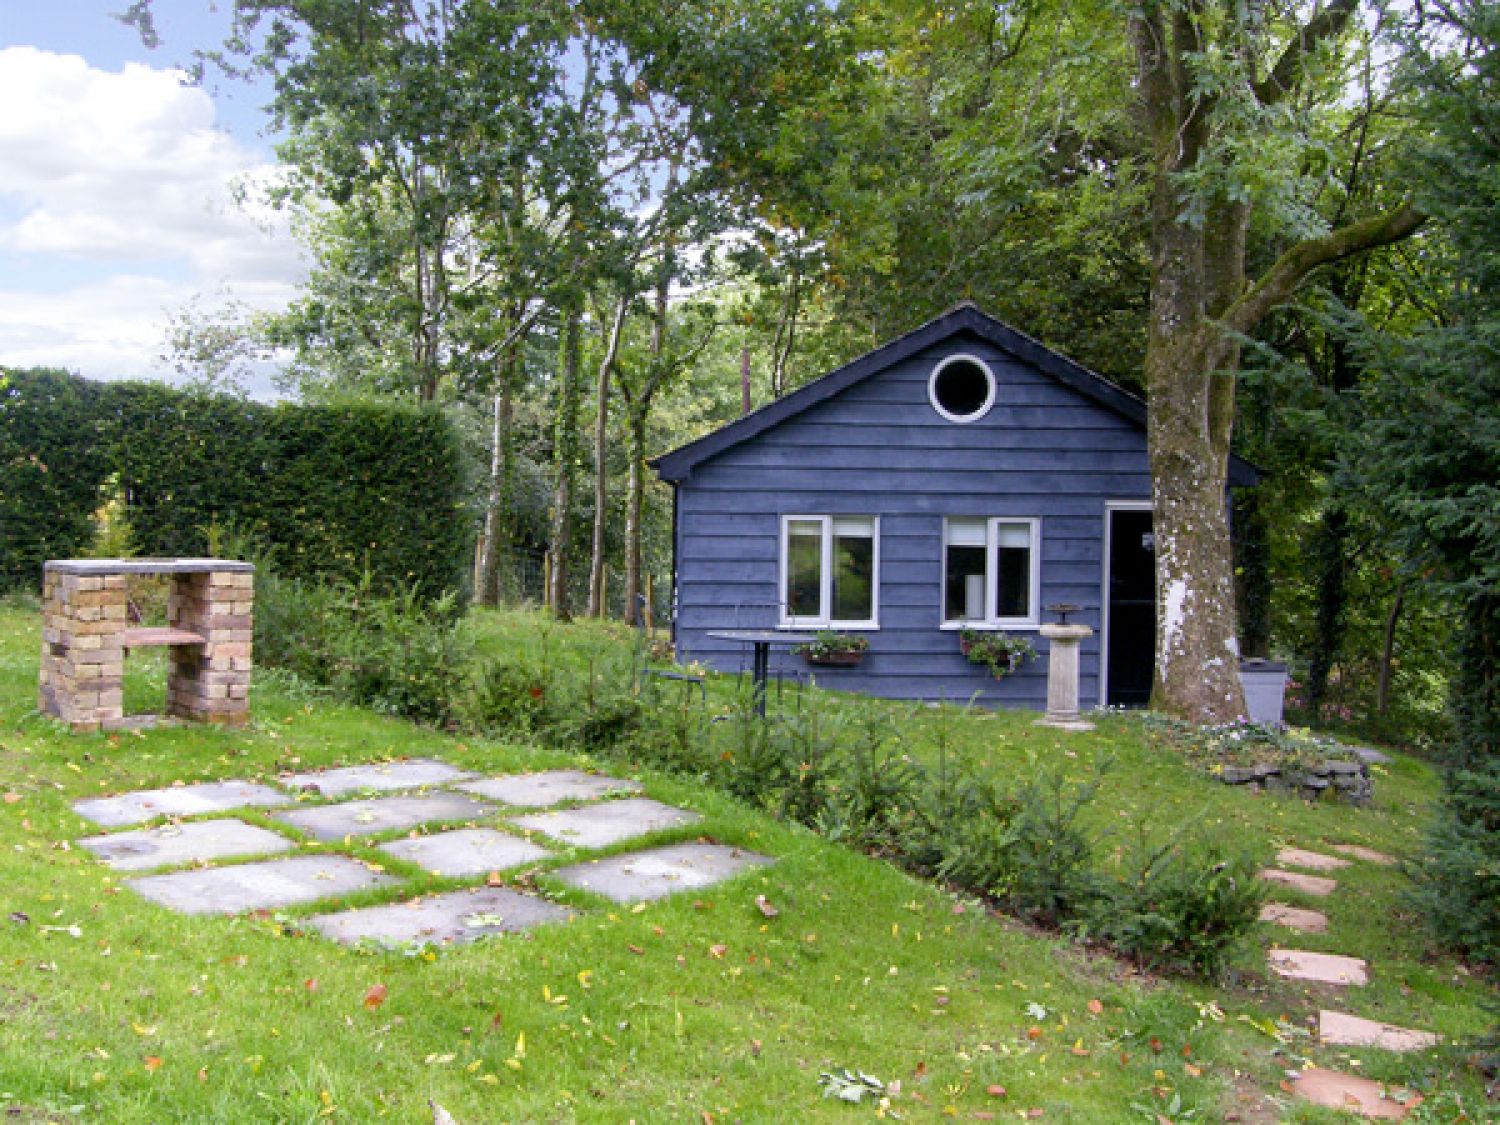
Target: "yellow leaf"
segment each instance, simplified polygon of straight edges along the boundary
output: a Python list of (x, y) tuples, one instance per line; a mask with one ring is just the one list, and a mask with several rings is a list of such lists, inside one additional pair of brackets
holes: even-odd
[(514, 1050), (514, 1055), (518, 1058), (524, 1058), (526, 1054), (526, 1048), (524, 1031), (518, 1034)]
[(138, 1035), (143, 1037), (147, 1037), (155, 1034), (157, 1030), (156, 1025), (145, 1025), (133, 1021), (131, 1025), (134, 1032)]

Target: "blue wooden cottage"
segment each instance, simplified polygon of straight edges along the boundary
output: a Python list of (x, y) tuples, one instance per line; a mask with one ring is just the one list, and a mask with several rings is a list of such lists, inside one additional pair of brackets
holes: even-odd
[[(1047, 642), (1037, 632), (1053, 603), (1082, 606), (1072, 619), (1096, 630), (1082, 649), (1082, 704), (1139, 705), (1150, 695), (1154, 656), (1154, 567), (1144, 402), (966, 303), (792, 393), (652, 462), (660, 477), (674, 486), (675, 634), (679, 657), (734, 671), (746, 660), (738, 644), (710, 638), (710, 631), (756, 629), (858, 633), (869, 639), (869, 650), (858, 667), (813, 669), (820, 685), (890, 697), (1044, 708)], [(959, 635), (964, 629), (999, 630), (1030, 637), (1040, 657), (999, 682), (960, 653)], [(1254, 468), (1237, 458), (1231, 466), (1231, 485), (1254, 483)], [(786, 650), (772, 655), (784, 670), (806, 671), (802, 657)]]

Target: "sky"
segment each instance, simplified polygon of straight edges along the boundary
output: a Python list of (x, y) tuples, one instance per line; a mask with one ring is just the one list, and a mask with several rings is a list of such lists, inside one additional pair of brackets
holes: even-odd
[[(284, 215), (254, 197), (275, 175), (274, 139), (267, 134), (266, 90), (214, 77), (198, 88), (185, 81), (194, 51), (219, 46), (227, 23), (226, 0), (153, 0), (161, 46), (147, 50), (136, 31), (112, 18), (129, 0), (0, 0), (0, 366), (58, 366), (97, 379), (138, 378), (181, 380), (166, 357), (169, 320), (189, 308), (212, 309), (232, 300), (255, 309), (279, 309), (293, 297), (305, 267)], [(251, 392), (269, 394), (269, 381)]]

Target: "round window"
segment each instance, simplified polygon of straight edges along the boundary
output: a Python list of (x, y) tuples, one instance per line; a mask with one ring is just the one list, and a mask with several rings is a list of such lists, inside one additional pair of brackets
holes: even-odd
[(993, 404), (996, 391), (994, 377), (987, 365), (976, 357), (965, 355), (955, 355), (944, 360), (935, 367), (929, 380), (929, 397), (935, 409), (950, 421), (965, 423), (975, 421), (984, 416)]

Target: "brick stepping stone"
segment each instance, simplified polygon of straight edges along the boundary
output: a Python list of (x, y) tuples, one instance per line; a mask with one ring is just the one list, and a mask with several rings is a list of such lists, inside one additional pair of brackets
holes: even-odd
[(1320, 934), (1327, 932), (1328, 922), (1326, 915), (1314, 910), (1294, 907), (1279, 903), (1269, 902), (1263, 905), (1259, 917), (1260, 921), (1278, 924), (1300, 932)]
[(588, 773), (578, 770), (555, 770), (526, 774), (501, 776), (463, 784), (457, 787), (511, 805), (526, 807), (547, 807), (566, 800), (591, 800), (617, 792), (639, 792), (643, 787), (637, 782)]
[(398, 791), (446, 784), (475, 777), (474, 773), (462, 771), (446, 763), (429, 759), (413, 759), (402, 761), (364, 764), (313, 772), (285, 775), (278, 780), (283, 784), (297, 790), (314, 790), (326, 797), (336, 797), (367, 791)]
[(599, 894), (621, 903), (661, 898), (682, 890), (703, 888), (725, 880), (746, 869), (772, 863), (769, 857), (723, 845), (711, 844), (683, 844), (630, 853), (578, 864), (555, 872), (559, 878), (573, 886)]
[(352, 835), (370, 835), (413, 828), (426, 823), (474, 820), (487, 816), (494, 811), (494, 806), (464, 795), (452, 793), (432, 793), (423, 795), (380, 798), (284, 811), (276, 814), (276, 818), (320, 840), (336, 841)]
[(1440, 1043), (1442, 1037), (1430, 1032), (1405, 1028), (1334, 1011), (1320, 1010), (1319, 1015), (1319, 1039), (1325, 1043), (1347, 1046), (1371, 1046), (1396, 1052), (1424, 1050)]
[(512, 818), (511, 822), (524, 829), (542, 834), (575, 846), (588, 847), (605, 846), (662, 829), (693, 823), (701, 819), (699, 814), (645, 798), (632, 798), (576, 808)]
[(435, 944), (464, 944), (492, 934), (524, 930), (545, 923), (567, 921), (572, 911), (537, 897), (502, 888), (487, 887), (433, 896), (398, 904), (360, 908), (310, 918), (307, 922), (324, 935), (345, 945), (366, 941), (384, 945)]
[(1263, 880), (1292, 888), (1312, 896), (1325, 897), (1331, 894), (1337, 887), (1337, 880), (1277, 869), (1269, 868), (1260, 871), (1257, 876)]
[(1383, 866), (1395, 866), (1398, 862), (1397, 858), (1386, 853), (1357, 844), (1336, 844), (1331, 847), (1337, 852), (1368, 862)]
[(1272, 949), (1268, 955), (1270, 969), (1284, 978), (1325, 984), (1363, 986), (1368, 983), (1367, 963), (1362, 959), (1332, 954), (1280, 949)]
[(551, 852), (530, 842), (492, 829), (479, 828), (456, 830), (394, 841), (379, 845), (380, 850), (413, 863), (434, 874), (449, 877), (480, 875), (547, 858)]
[(1350, 861), (1302, 849), (1289, 847), (1279, 850), (1275, 861), (1281, 865), (1300, 867), (1321, 871), (1332, 871), (1351, 866)]
[(1295, 1095), (1316, 1105), (1342, 1110), (1370, 1119), (1402, 1119), (1424, 1099), (1413, 1092), (1360, 1077), (1319, 1068), (1303, 1071), (1292, 1083), (1292, 1090)]
[(237, 819), (227, 818), (163, 825), (153, 828), (85, 838), (78, 842), (94, 853), (107, 865), (118, 870), (144, 870), (157, 867), (175, 866), (221, 858), (285, 852), (295, 845), (281, 835)]
[(280, 860), (204, 869), (187, 870), (127, 880), (127, 884), (145, 897), (161, 905), (186, 914), (228, 914), (300, 904), (398, 882), (346, 856), (297, 856)]
[(132, 792), (112, 797), (81, 800), (74, 803), (73, 808), (76, 813), (108, 828), (139, 824), (161, 816), (188, 816), (229, 811), (252, 806), (271, 807), (290, 804), (292, 798), (268, 786), (241, 781), (204, 783)]

